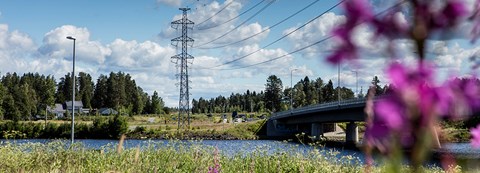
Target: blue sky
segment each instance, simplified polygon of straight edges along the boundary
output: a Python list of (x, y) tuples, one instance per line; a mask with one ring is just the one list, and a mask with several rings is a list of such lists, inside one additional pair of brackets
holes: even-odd
[[(77, 38), (77, 62), (76, 71), (84, 71), (93, 75), (95, 79), (101, 74), (107, 74), (111, 71), (122, 71), (130, 74), (142, 88), (150, 94), (157, 90), (168, 106), (178, 106), (178, 92), (175, 65), (171, 63), (170, 57), (180, 52), (170, 45), (171, 38), (179, 36), (177, 32), (170, 27), (170, 22), (180, 17), (181, 11), (177, 8), (187, 6), (193, 9), (188, 12), (188, 18), (198, 24), (212, 16), (205, 24), (212, 26), (221, 25), (207, 30), (200, 30), (200, 26), (195, 26), (190, 35), (195, 41), (194, 47), (216, 38), (235, 27), (233, 32), (205, 47), (221, 46), (255, 34), (291, 15), (314, 1), (272, 0), (259, 1), (237, 0), (218, 1), (212, 0), (103, 0), (99, 1), (89, 0), (0, 0), (0, 75), (9, 72), (36, 72), (48, 75), (53, 75), (58, 79), (71, 71), (71, 41), (64, 38), (71, 35)], [(246, 66), (278, 57), (310, 44), (328, 36), (331, 28), (346, 20), (339, 7), (324, 15), (303, 28), (267, 48), (261, 48), (307, 22), (339, 2), (332, 0), (320, 0), (304, 11), (281, 24), (247, 41), (217, 49), (209, 49), (189, 48), (190, 52), (195, 58), (190, 66), (191, 98), (224, 96), (239, 92), (263, 90), (268, 75), (277, 75), (282, 79), (284, 87), (290, 87), (290, 73), (292, 69), (299, 69), (292, 73), (294, 83), (308, 75), (311, 80), (320, 77), (326, 81), (331, 80), (337, 85), (337, 68), (326, 63), (324, 58), (335, 45), (333, 39), (305, 50), (268, 63), (236, 70), (222, 70)], [(365, 89), (375, 74), (383, 83), (387, 81), (383, 71), (386, 59), (378, 49), (379, 43), (372, 43), (368, 41), (373, 33), (367, 27), (358, 30), (358, 41), (365, 50), (365, 58), (358, 61), (357, 65), (341, 64), (341, 85), (355, 89), (356, 78), (353, 70), (358, 71), (358, 84)], [(452, 73), (463, 75), (467, 74), (471, 65), (467, 58), (480, 52), (479, 43), (471, 45), (468, 39), (458, 37), (447, 41), (432, 40), (429, 44), (430, 57), (441, 72), (439, 78), (444, 78)], [(243, 59), (214, 69), (202, 69), (206, 67), (217, 66), (257, 50), (260, 51)], [(263, 3), (237, 19), (227, 23), (223, 23), (259, 3)], [(237, 26), (269, 3), (273, 4), (241, 26)], [(388, 7), (388, 3), (376, 0), (371, 3), (379, 10)], [(407, 48), (412, 44), (407, 40), (399, 40), (397, 46)], [(464, 33), (469, 24), (462, 25), (457, 32)], [(408, 62), (413, 58), (407, 53), (404, 58)], [(226, 6), (225, 10), (213, 15)]]

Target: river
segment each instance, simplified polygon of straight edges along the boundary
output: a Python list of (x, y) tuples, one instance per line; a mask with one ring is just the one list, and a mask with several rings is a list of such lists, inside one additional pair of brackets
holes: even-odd
[[(357, 157), (360, 163), (364, 163), (364, 155), (361, 151), (338, 148), (322, 147), (315, 147), (308, 145), (303, 145), (298, 143), (277, 141), (273, 140), (203, 140), (201, 141), (182, 141), (182, 143), (188, 145), (197, 144), (214, 147), (217, 147), (220, 153), (227, 155), (244, 154), (253, 152), (257, 150), (267, 151), (269, 153), (304, 152), (309, 152), (315, 149), (319, 149), (323, 152), (338, 151), (338, 157), (349, 155)], [(464, 159), (476, 160), (477, 162), (480, 158), (480, 149), (473, 149), (469, 143), (450, 143), (441, 145), (443, 148), (436, 153), (447, 152)], [(108, 140), (86, 139), (79, 139), (74, 142), (81, 143), (85, 148), (100, 149), (103, 147), (114, 147), (118, 144), (119, 140)], [(124, 146), (125, 148), (155, 146), (172, 144), (172, 141), (166, 140), (145, 140), (129, 139), (124, 141)], [(7, 142), (19, 144), (32, 142), (33, 143), (46, 143), (51, 142), (54, 140), (42, 139), (25, 139), (9, 140), (1, 139), (0, 144)], [(70, 140), (62, 140), (67, 144), (69, 144)]]

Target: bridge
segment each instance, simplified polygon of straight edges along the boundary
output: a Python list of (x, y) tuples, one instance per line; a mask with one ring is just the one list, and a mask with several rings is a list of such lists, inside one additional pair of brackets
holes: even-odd
[(346, 142), (352, 144), (358, 143), (358, 128), (355, 122), (365, 121), (365, 115), (364, 110), (366, 103), (366, 98), (356, 98), (358, 99), (353, 99), (327, 103), (312, 105), (308, 106), (275, 113), (269, 119), (267, 122), (267, 136), (273, 138), (291, 138), (295, 136), (295, 134), (303, 133), (314, 138), (311, 140), (318, 140), (323, 133), (335, 131), (336, 127), (335, 123), (342, 122), (347, 122), (346, 133)]

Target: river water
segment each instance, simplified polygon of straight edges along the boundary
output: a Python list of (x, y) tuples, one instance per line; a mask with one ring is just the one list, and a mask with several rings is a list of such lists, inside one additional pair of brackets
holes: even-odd
[[(322, 147), (315, 147), (308, 145), (303, 145), (298, 143), (269, 140), (204, 140), (200, 141), (182, 141), (182, 144), (189, 145), (195, 144), (198, 145), (203, 145), (212, 147), (217, 147), (220, 153), (232, 156), (238, 154), (244, 154), (253, 152), (257, 150), (266, 151), (269, 153), (284, 153), (293, 152), (304, 153), (309, 152), (317, 148), (323, 152), (335, 151), (338, 152), (337, 158), (338, 157), (349, 155), (357, 157), (360, 163), (364, 163), (364, 155), (361, 151), (338, 148)], [(443, 148), (436, 152), (447, 152), (459, 157), (476, 160), (480, 160), (480, 149), (473, 149), (469, 143), (450, 143), (441, 145)], [(177, 142), (168, 140), (143, 140), (129, 139), (124, 141), (124, 148), (156, 146), (167, 145)], [(108, 140), (86, 139), (79, 139), (74, 142), (81, 143), (85, 148), (97, 149), (101, 149), (105, 147), (114, 147), (118, 144), (119, 140)], [(29, 143), (46, 143), (51, 142), (54, 140), (42, 139), (27, 139), (9, 140), (1, 139), (0, 144), (8, 142), (18, 144)], [(65, 144), (69, 144), (70, 140), (63, 140)]]

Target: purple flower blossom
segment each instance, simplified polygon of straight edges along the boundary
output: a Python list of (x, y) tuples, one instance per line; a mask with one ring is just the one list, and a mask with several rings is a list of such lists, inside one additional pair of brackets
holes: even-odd
[(443, 88), (439, 95), (445, 97), (446, 103), (442, 103), (447, 107), (448, 106), (448, 110), (441, 113), (448, 115), (451, 119), (464, 118), (468, 115), (470, 115), (476, 112), (480, 111), (480, 81), (475, 78), (464, 78), (462, 79), (457, 79), (448, 81), (442, 88)]
[[(403, 146), (411, 146), (413, 142), (413, 127), (426, 128), (432, 120), (432, 114), (436, 113), (435, 109), (440, 101), (437, 96), (436, 88), (430, 86), (433, 80), (432, 77), (433, 70), (428, 65), (420, 64), (418, 69), (408, 69), (398, 63), (394, 63), (389, 66), (387, 73), (391, 80), (390, 82), (393, 86), (389, 93), (381, 99), (376, 102), (374, 106), (374, 110), (373, 125), (368, 126), (366, 133), (367, 141), (377, 147), (384, 147), (388, 141), (388, 136), (395, 136), (401, 140)], [(375, 131), (383, 128), (382, 133), (376, 132)], [(417, 122), (414, 124), (410, 123)]]
[(213, 167), (209, 167), (209, 169), (208, 173), (219, 173), (220, 171), (220, 167), (219, 158), (218, 158), (219, 156), (218, 147), (215, 147), (214, 156), (213, 155), (214, 159), (214, 165)]
[(393, 130), (396, 131), (400, 130), (404, 127), (405, 121), (405, 107), (396, 97), (392, 96), (387, 96), (387, 98), (376, 102), (374, 109), (376, 117), (375, 117), (377, 122), (381, 122), (385, 124), (388, 128)]
[(328, 62), (335, 64), (341, 63), (344, 60), (351, 60), (357, 58), (358, 55), (357, 50), (357, 46), (353, 43), (352, 38), (352, 33), (354, 28), (358, 25), (363, 22), (370, 22), (373, 18), (372, 10), (368, 5), (369, 3), (365, 0), (348, 0), (343, 4), (346, 10), (346, 14), (347, 21), (343, 24), (334, 29), (332, 33), (336, 37), (340, 39), (340, 45), (333, 54), (327, 57)]
[(451, 27), (458, 23), (459, 19), (466, 16), (468, 13), (463, 1), (455, 0), (451, 0), (446, 3), (446, 4), (441, 13), (436, 14), (432, 17), (435, 21), (435, 26), (437, 27), (441, 27), (445, 28), (446, 27)]
[(471, 144), (474, 149), (475, 148), (480, 148), (480, 124), (475, 128), (470, 129), (471, 137), (472, 135)]

